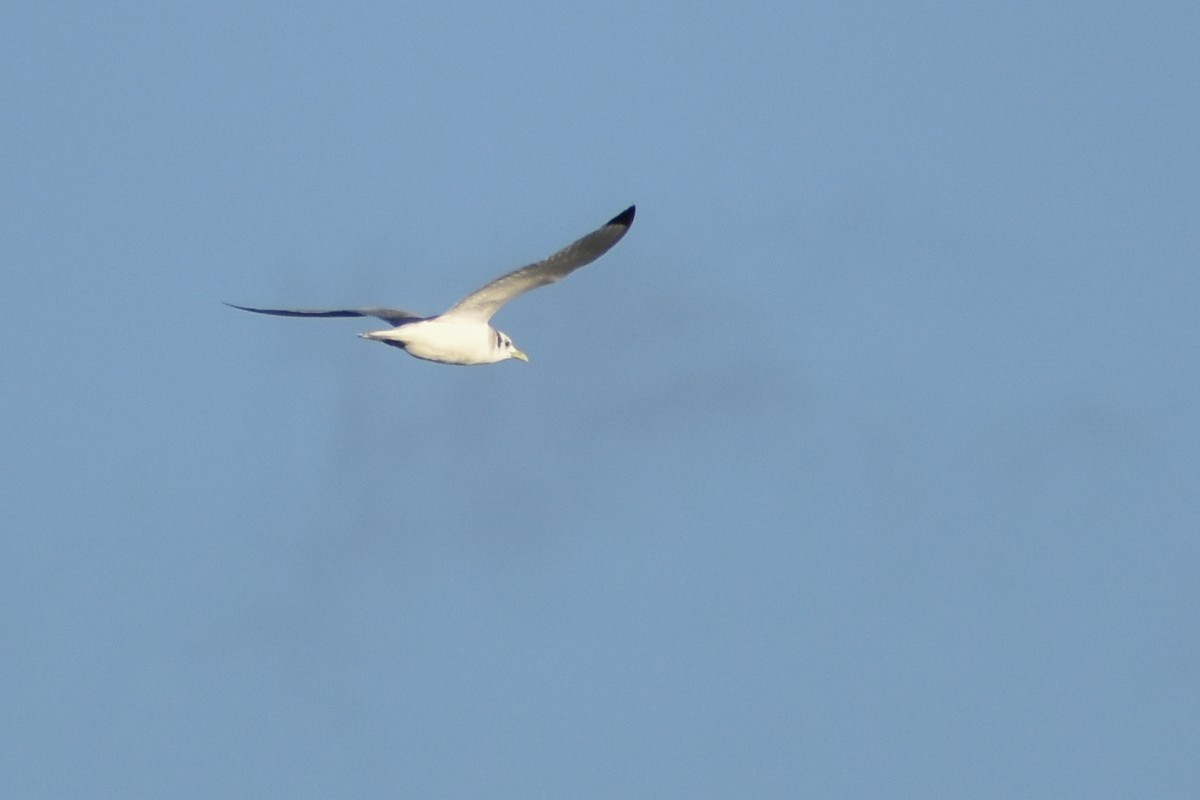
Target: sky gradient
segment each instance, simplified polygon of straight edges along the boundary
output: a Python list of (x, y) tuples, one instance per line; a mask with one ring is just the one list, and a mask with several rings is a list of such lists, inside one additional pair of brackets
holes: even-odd
[[(0, 191), (4, 298), (0, 354), (0, 645), (0, 795), (17, 798), (244, 797), (756, 797), (1191, 798), (1200, 795), (1200, 377), (1200, 50), (1200, 9), (1193, 3), (461, 3), (11, 3), (0, 14)], [(374, 321), (261, 318), (222, 305), (338, 307), (379, 304), (435, 314), (497, 274), (545, 256), (634, 203), (639, 215), (628, 236), (599, 262), (507, 306), (494, 320), (532, 360), (469, 369), (428, 364), (354, 336)]]

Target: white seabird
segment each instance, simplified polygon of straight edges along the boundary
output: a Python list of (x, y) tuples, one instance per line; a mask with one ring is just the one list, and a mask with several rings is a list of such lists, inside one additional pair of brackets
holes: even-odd
[(630, 206), (604, 225), (543, 260), (505, 274), (468, 295), (441, 315), (427, 317), (397, 309), (375, 307), (323, 310), (253, 308), (227, 303), (232, 307), (257, 313), (302, 317), (375, 317), (391, 324), (391, 328), (361, 333), (361, 337), (401, 348), (414, 357), (435, 362), (459, 365), (489, 364), (509, 359), (528, 361), (527, 355), (515, 347), (508, 335), (491, 327), (488, 320), (510, 300), (533, 289), (562, 279), (573, 271), (598, 259), (624, 237), (634, 219), (635, 206)]

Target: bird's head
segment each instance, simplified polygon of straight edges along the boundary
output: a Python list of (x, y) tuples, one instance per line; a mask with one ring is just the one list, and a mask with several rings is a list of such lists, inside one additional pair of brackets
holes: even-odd
[(511, 359), (518, 359), (528, 363), (529, 359), (525, 353), (515, 347), (510, 337), (502, 332), (496, 331), (496, 344), (501, 354), (505, 357)]

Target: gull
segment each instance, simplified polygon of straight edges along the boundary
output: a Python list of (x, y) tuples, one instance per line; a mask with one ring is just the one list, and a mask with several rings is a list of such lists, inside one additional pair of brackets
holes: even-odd
[(488, 324), (492, 316), (511, 300), (531, 290), (560, 280), (575, 270), (595, 261), (624, 237), (633, 222), (636, 207), (632, 205), (602, 226), (541, 261), (512, 271), (492, 281), (468, 295), (442, 314), (429, 317), (398, 309), (377, 307), (350, 309), (268, 309), (226, 304), (241, 310), (264, 314), (298, 317), (375, 317), (388, 323), (393, 327), (358, 334), (361, 338), (378, 341), (400, 348), (416, 358), (445, 364), (462, 365), (490, 364), (510, 359), (529, 360), (527, 355), (515, 347), (510, 337)]

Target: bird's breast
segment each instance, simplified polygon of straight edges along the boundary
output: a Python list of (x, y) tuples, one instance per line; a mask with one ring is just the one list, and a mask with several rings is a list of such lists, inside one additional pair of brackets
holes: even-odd
[(396, 328), (394, 339), (403, 342), (407, 352), (416, 357), (435, 362), (464, 365), (493, 363), (501, 359), (501, 355), (495, 345), (496, 335), (489, 325), (482, 323), (444, 322), (433, 319)]

